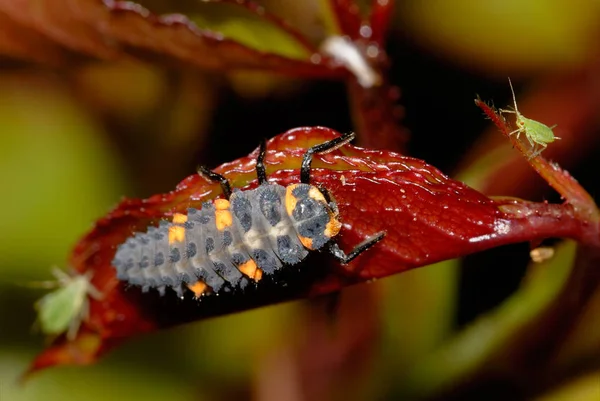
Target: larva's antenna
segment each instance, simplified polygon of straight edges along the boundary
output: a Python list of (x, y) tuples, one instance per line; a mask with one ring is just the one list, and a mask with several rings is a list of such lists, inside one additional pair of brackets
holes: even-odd
[(514, 103), (515, 111), (517, 114), (517, 115), (519, 114), (517, 106), (515, 93), (511, 82), (510, 77), (508, 77), (508, 79), (512, 94)]

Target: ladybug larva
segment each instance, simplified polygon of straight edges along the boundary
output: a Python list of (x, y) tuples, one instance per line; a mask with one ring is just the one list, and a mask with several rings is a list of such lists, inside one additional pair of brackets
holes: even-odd
[(314, 154), (330, 152), (350, 142), (355, 137), (352, 132), (308, 149), (303, 158), (300, 173), (300, 182), (286, 187), (267, 181), (264, 163), (266, 144), (262, 142), (256, 164), (259, 187), (249, 190), (232, 189), (226, 178), (204, 167), (199, 168), (199, 174), (221, 185), (225, 198), (203, 203), (201, 209), (189, 208), (186, 214), (175, 213), (171, 222), (164, 221), (157, 227), (151, 227), (144, 233), (136, 233), (118, 247), (112, 264), (117, 272), (117, 278), (131, 285), (140, 286), (144, 292), (155, 287), (162, 295), (169, 286), (181, 297), (186, 286), (198, 297), (206, 293), (245, 287), (252, 280), (258, 282), (264, 275), (271, 275), (286, 265), (294, 265), (305, 259), (310, 252), (327, 246), (330, 253), (342, 264), (346, 264), (384, 238), (383, 231), (367, 239), (346, 255), (332, 239), (342, 229), (337, 206), (326, 189), (310, 185), (311, 162)]

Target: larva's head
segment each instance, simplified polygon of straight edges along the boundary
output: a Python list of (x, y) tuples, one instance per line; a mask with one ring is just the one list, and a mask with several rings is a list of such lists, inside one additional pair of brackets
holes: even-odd
[(302, 243), (307, 249), (314, 250), (321, 248), (324, 245), (333, 237), (339, 233), (341, 226), (337, 210), (334, 205), (330, 205), (323, 194), (317, 187), (307, 184), (294, 184), (287, 187), (285, 201), (286, 211), (293, 222), (299, 238)]

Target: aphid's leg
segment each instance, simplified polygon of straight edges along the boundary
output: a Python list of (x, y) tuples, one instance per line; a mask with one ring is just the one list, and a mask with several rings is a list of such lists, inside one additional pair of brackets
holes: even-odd
[(520, 128), (517, 129), (512, 132), (510, 132), (509, 131), (508, 136), (510, 136), (516, 132), (517, 134), (517, 138), (518, 140), (521, 136), (521, 132), (522, 132), (524, 131)]
[(310, 177), (312, 158), (314, 154), (321, 153), (327, 153), (332, 151), (346, 144), (352, 140), (355, 136), (354, 132), (349, 132), (331, 140), (321, 144), (312, 147), (308, 149), (303, 158), (301, 167), (300, 182), (308, 184), (310, 181)]
[(548, 144), (542, 143), (538, 143), (539, 147), (536, 151), (534, 145), (534, 151), (529, 158), (530, 159), (532, 159), (538, 156), (546, 149), (547, 145)]
[(88, 270), (84, 275), (86, 280), (87, 280), (87, 287), (86, 289), (87, 295), (96, 300), (100, 300), (104, 298), (104, 294), (95, 287), (91, 282), (93, 275), (94, 272), (92, 270)]
[(231, 186), (228, 180), (223, 176), (219, 174), (212, 171), (204, 166), (199, 166), (197, 169), (198, 174), (215, 182), (219, 182), (221, 186), (223, 193), (228, 200), (232, 194)]
[(342, 264), (347, 264), (350, 262), (362, 253), (370, 248), (383, 239), (385, 235), (385, 232), (380, 232), (367, 239), (355, 247), (351, 252), (347, 254), (341, 250), (338, 244), (332, 241), (329, 245), (329, 250), (332, 255)]
[(529, 160), (531, 160), (538, 156), (540, 152), (537, 151), (536, 152), (535, 147), (532, 152), (527, 158)]
[(73, 276), (72, 278), (68, 273), (63, 270), (58, 268), (59, 267), (52, 267), (51, 273), (52, 271), (52, 273), (60, 284), (61, 285), (66, 285), (73, 280)]
[(87, 289), (87, 291), (90, 297), (96, 300), (100, 300), (104, 298), (104, 294), (100, 291), (94, 286), (90, 283)]
[(535, 142), (529, 135), (525, 135), (531, 147), (531, 153), (529, 157), (527, 158), (530, 160), (534, 158), (538, 155), (540, 154), (544, 147), (541, 148), (537, 146), (542, 146), (543, 144)]
[(527, 139), (531, 147), (535, 149), (535, 148), (538, 143), (534, 141), (533, 140), (529, 135), (526, 135), (526, 139)]
[(257, 178), (260, 186), (267, 181), (266, 171), (265, 168), (264, 161), (266, 153), (266, 143), (264, 138), (260, 145), (259, 154), (256, 160), (256, 168)]

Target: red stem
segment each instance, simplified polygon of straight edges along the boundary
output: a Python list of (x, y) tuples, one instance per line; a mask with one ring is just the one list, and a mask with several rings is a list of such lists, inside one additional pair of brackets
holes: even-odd
[(353, 40), (360, 39), (360, 27), (362, 24), (362, 17), (360, 13), (360, 9), (356, 2), (352, 0), (330, 0), (329, 3), (337, 22), (339, 29), (341, 35), (345, 35), (349, 37)]
[(511, 141), (512, 145), (520, 151), (526, 158), (531, 167), (575, 209), (575, 212), (580, 219), (596, 222), (600, 221), (600, 213), (593, 199), (585, 189), (566, 171), (562, 170), (558, 164), (550, 162), (545, 159), (540, 155), (533, 158), (529, 158), (529, 149), (518, 139), (516, 135), (510, 135), (514, 130), (509, 126), (503, 116), (492, 107), (485, 103), (481, 99), (477, 98), (474, 103), (484, 111), (484, 112), (507, 138)]
[(393, 12), (394, 4), (394, 0), (372, 0), (371, 14), (369, 19), (371, 28), (371, 35), (370, 39), (382, 47), (385, 45), (385, 40), (389, 27)]

